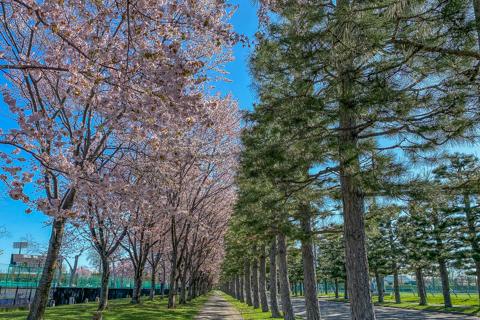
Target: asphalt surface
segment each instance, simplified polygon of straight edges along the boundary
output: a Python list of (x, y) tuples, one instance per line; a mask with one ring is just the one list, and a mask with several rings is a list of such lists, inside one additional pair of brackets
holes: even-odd
[[(395, 320), (399, 319), (420, 320), (428, 319), (429, 320), (435, 319), (448, 320), (479, 320), (480, 317), (469, 316), (457, 314), (453, 314), (418, 310), (411, 310), (387, 307), (375, 307), (375, 312), (377, 320)], [(320, 305), (322, 320), (328, 319), (331, 320), (351, 320), (349, 304), (347, 303), (336, 302), (324, 300), (320, 300)], [(303, 298), (292, 298), (292, 302), (295, 314), (306, 318), (305, 313), (305, 307)]]

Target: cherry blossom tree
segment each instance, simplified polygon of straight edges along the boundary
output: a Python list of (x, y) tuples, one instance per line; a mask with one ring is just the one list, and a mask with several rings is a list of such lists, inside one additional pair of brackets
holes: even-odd
[[(227, 49), (237, 39), (228, 23), (228, 5), (223, 1), (212, 0), (194, 1), (102, 1), (65, 1), (5, 0), (1, 5), (0, 69), (8, 85), (2, 91), (13, 125), (1, 133), (0, 144), (11, 146), (11, 151), (0, 153), (3, 164), (1, 178), (9, 188), (9, 194), (14, 199), (22, 201), (52, 217), (52, 231), (44, 270), (27, 319), (42, 319), (67, 220), (81, 214), (75, 200), (84, 189), (95, 190), (95, 195), (101, 195), (119, 180), (110, 177), (113, 169), (121, 162), (123, 153), (136, 141), (147, 138), (152, 145), (159, 145), (171, 134), (175, 135), (174, 128), (195, 121), (208, 121), (201, 111), (212, 107), (211, 100), (205, 97), (205, 85), (212, 74), (231, 58)], [(27, 192), (24, 186), (32, 182), (37, 188), (32, 192)], [(110, 165), (112, 170), (103, 170)]]

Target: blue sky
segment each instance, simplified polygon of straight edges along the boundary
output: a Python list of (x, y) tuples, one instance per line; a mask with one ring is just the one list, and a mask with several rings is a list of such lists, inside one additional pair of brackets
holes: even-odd
[[(0, 238), (0, 247), (4, 252), (0, 257), (0, 270), (4, 269), (9, 262), (10, 258), (10, 254), (13, 250), (11, 242), (16, 241), (28, 234), (38, 242), (47, 244), (50, 232), (50, 227), (46, 225), (47, 219), (43, 214), (37, 212), (27, 215), (25, 212), (26, 206), (20, 202), (11, 200), (6, 194), (4, 186), (0, 186), (0, 226), (4, 227), (8, 230), (9, 236)], [(238, 44), (234, 49), (235, 60), (227, 66), (230, 82), (218, 84), (218, 90), (223, 94), (232, 94), (237, 101), (241, 109), (251, 109), (254, 99), (254, 93), (251, 89), (251, 82), (247, 66), (249, 54), (252, 49)], [(252, 0), (232, 0), (231, 3), (239, 6), (231, 21), (237, 32), (245, 35), (252, 39), (257, 29), (258, 21), (256, 14), (256, 8)], [(5, 127), (7, 124), (3, 113), (0, 113), (0, 127)], [(0, 105), (0, 111), (6, 106)], [(4, 101), (0, 98), (0, 104)]]

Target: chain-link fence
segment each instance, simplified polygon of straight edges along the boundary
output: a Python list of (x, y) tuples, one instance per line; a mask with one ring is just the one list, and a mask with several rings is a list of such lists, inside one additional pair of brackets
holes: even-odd
[[(0, 287), (4, 288), (27, 287), (36, 287), (40, 279), (42, 272), (42, 268), (6, 265), (0, 265)], [(53, 281), (52, 287), (68, 287), (91, 288), (97, 288), (101, 286), (101, 274), (97, 273), (85, 274), (78, 273), (72, 278), (70, 273), (56, 271)], [(122, 289), (129, 288), (133, 288), (134, 283), (133, 278), (118, 276), (112, 273), (109, 283), (109, 288)], [(147, 278), (143, 283), (143, 288), (150, 289), (151, 283)], [(156, 288), (160, 288), (160, 284), (156, 283)]]

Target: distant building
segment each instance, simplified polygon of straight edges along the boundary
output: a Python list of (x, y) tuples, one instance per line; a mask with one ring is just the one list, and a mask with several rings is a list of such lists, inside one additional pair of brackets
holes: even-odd
[(20, 267), (37, 268), (42, 267), (45, 261), (45, 256), (40, 255), (20, 254), (11, 254), (11, 257), (10, 266)]

